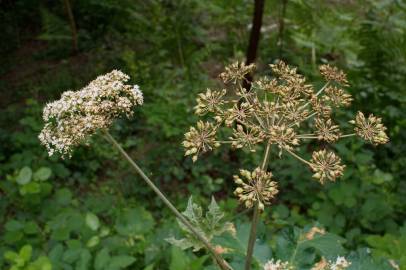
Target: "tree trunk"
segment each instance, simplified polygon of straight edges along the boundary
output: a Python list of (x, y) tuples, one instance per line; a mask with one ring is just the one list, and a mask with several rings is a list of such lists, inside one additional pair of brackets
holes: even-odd
[[(253, 12), (252, 25), (249, 43), (246, 54), (246, 64), (248, 65), (255, 62), (257, 55), (258, 48), (260, 37), (260, 33), (262, 25), (262, 19), (263, 17), (265, 0), (255, 0), (254, 13)], [(246, 74), (243, 82), (243, 86), (248, 92), (251, 88), (251, 84), (253, 79), (253, 74)], [(239, 159), (235, 151), (230, 150), (229, 155), (230, 161), (235, 163), (239, 163)], [(237, 105), (240, 106), (240, 104)]]
[[(255, 4), (253, 17), (252, 22), (252, 28), (251, 28), (249, 44), (247, 49), (246, 58), (246, 63), (247, 65), (255, 62), (257, 55), (258, 47), (260, 39), (260, 34), (264, 9), (265, 0), (255, 0)], [(243, 86), (247, 91), (250, 90), (253, 78), (253, 74), (247, 74), (244, 82)]]

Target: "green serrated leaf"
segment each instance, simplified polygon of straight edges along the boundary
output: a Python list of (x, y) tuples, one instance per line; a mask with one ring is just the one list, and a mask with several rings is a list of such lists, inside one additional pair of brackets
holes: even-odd
[(77, 264), (76, 270), (88, 270), (89, 268), (90, 261), (92, 256), (91, 255), (90, 251), (86, 249), (81, 249), (80, 254), (79, 260)]
[(16, 178), (16, 182), (21, 185), (24, 185), (30, 182), (32, 177), (32, 171), (30, 167), (24, 166), (19, 172), (19, 173)]
[(63, 261), (68, 262), (66, 263), (72, 264), (78, 260), (80, 257), (82, 248), (71, 248), (67, 250), (66, 250), (63, 255)]
[(272, 251), (269, 245), (265, 243), (257, 241), (255, 244), (253, 256), (256, 261), (260, 264), (262, 265), (266, 263), (267, 261), (271, 260), (272, 256)]
[(143, 269), (146, 270), (153, 270), (154, 268), (154, 264), (151, 264), (147, 266)]
[(88, 241), (86, 245), (89, 249), (90, 248), (97, 246), (100, 242), (100, 238), (98, 236), (95, 236), (91, 237)]
[(38, 233), (40, 229), (39, 228), (37, 224), (33, 221), (30, 221), (24, 224), (24, 233), (30, 235), (32, 235)]
[(179, 239), (179, 240), (173, 237), (168, 238), (164, 239), (171, 244), (178, 247), (179, 248), (183, 250), (193, 247), (196, 243), (186, 238)]
[(106, 248), (104, 248), (98, 252), (95, 258), (94, 264), (95, 270), (99, 270), (104, 269), (110, 260), (111, 258), (109, 252), (110, 251)]
[(30, 245), (26, 245), (22, 247), (19, 252), (19, 257), (23, 259), (25, 262), (29, 262), (31, 258), (32, 254), (32, 247)]
[(154, 225), (154, 221), (151, 214), (142, 208), (134, 208), (130, 209), (126, 209), (120, 212), (115, 225), (115, 228), (119, 234), (124, 235), (128, 235), (135, 236), (142, 235), (148, 232), (152, 229)]
[(66, 188), (63, 188), (56, 191), (55, 196), (57, 203), (61, 205), (67, 205), (71, 203), (72, 198), (72, 194), (70, 190)]
[(207, 221), (209, 228), (214, 230), (219, 223), (222, 218), (224, 217), (224, 213), (223, 213), (213, 197), (207, 211), (206, 216)]
[[(194, 203), (191, 195), (188, 201), (187, 208), (183, 213), (193, 226), (195, 230), (206, 238), (210, 241), (215, 236), (220, 235), (227, 231), (235, 231), (233, 224), (228, 222), (224, 223), (220, 221), (224, 215), (217, 204), (213, 197), (204, 217), (202, 207)], [(180, 239), (171, 238), (167, 239), (167, 241), (183, 249), (189, 248), (193, 248), (193, 251), (198, 251), (204, 247), (200, 240), (192, 233), (190, 231), (183, 223), (178, 220), (179, 225), (184, 232), (186, 232), (186, 238)]]
[(44, 256), (39, 256), (38, 259), (31, 263), (30, 264), (26, 270), (52, 270), (52, 264), (48, 258)]
[(19, 231), (13, 231), (5, 233), (4, 238), (5, 242), (9, 244), (14, 244), (22, 239), (24, 235), (23, 232)]
[(31, 194), (35, 194), (40, 192), (41, 190), (40, 184), (36, 182), (31, 182), (24, 185), (20, 188), (20, 194), (22, 195)]
[(393, 177), (392, 174), (384, 172), (378, 169), (376, 169), (372, 178), (372, 182), (379, 185), (380, 184), (381, 184), (393, 181)]
[(178, 248), (173, 246), (171, 249), (171, 261), (169, 266), (169, 270), (189, 270), (190, 268), (189, 269), (190, 260), (183, 251)]
[(278, 247), (279, 254), (284, 254), (283, 259), (289, 261), (298, 267), (310, 264), (314, 261), (316, 257), (321, 256), (329, 260), (333, 260), (339, 256), (344, 255), (345, 251), (342, 245), (345, 241), (344, 239), (336, 235), (330, 233), (320, 234), (315, 234), (309, 240), (304, 231), (295, 228), (291, 233), (284, 235), (289, 237), (286, 242), (287, 245)]
[(319, 251), (321, 255), (327, 258), (331, 258), (342, 255), (346, 252), (345, 251), (342, 245), (345, 241), (345, 239), (336, 235), (329, 233), (325, 233), (327, 234), (316, 234), (312, 240), (305, 240), (299, 244), (301, 248), (305, 249), (309, 247), (315, 248), (315, 249)]
[(63, 256), (64, 246), (61, 244), (57, 244), (57, 245), (53, 247), (48, 256), (49, 256), (50, 260), (54, 262), (60, 262), (61, 260), (62, 254)]
[(394, 270), (395, 268), (391, 266), (389, 261), (386, 259), (382, 258), (374, 259), (371, 255), (370, 251), (367, 249), (360, 249), (355, 252), (351, 252), (351, 253), (347, 258), (347, 260), (351, 262), (351, 264), (349, 268), (346, 269), (351, 270), (369, 270), (373, 269), (386, 270)]
[(16, 261), (19, 257), (19, 256), (16, 252), (10, 251), (8, 251), (4, 253), (4, 258), (9, 261), (12, 262)]
[(95, 231), (99, 228), (100, 224), (99, 219), (96, 215), (90, 212), (89, 211), (86, 215), (85, 220), (86, 225), (92, 230)]
[[(222, 247), (225, 253), (234, 255), (236, 259), (243, 258), (245, 257), (250, 231), (250, 224), (246, 223), (237, 226), (236, 233), (230, 231), (214, 238), (213, 241), (214, 244)], [(259, 265), (265, 263), (272, 258), (272, 253), (271, 249), (269, 245), (265, 243), (260, 241), (256, 241), (254, 248), (253, 258), (255, 262)]]
[(100, 231), (100, 232), (99, 236), (101, 237), (105, 237), (109, 235), (110, 233), (110, 229), (107, 227), (102, 227)]
[(51, 238), (51, 239), (56, 240), (63, 241), (69, 239), (70, 235), (70, 231), (72, 231), (67, 227), (60, 227), (52, 231)]
[(51, 169), (47, 167), (41, 167), (35, 172), (33, 176), (34, 180), (39, 181), (45, 181), (49, 179), (52, 173)]
[(191, 222), (195, 224), (199, 224), (201, 222), (202, 216), (202, 208), (198, 205), (194, 203), (193, 202), (192, 196), (191, 196), (188, 201), (187, 207), (186, 209), (183, 213)]
[(115, 256), (111, 258), (108, 268), (105, 268), (110, 270), (117, 269), (123, 269), (129, 266), (135, 262), (136, 260), (134, 257), (125, 255), (118, 255), (120, 256)]
[(17, 220), (13, 219), (11, 220), (9, 220), (5, 225), (6, 230), (11, 231), (18, 231), (24, 228), (24, 224), (21, 222)]

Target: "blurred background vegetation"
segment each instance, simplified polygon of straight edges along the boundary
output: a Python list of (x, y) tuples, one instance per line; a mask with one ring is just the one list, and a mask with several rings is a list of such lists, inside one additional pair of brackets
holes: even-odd
[[(192, 111), (197, 93), (220, 84), (217, 76), (225, 65), (235, 60), (244, 60), (248, 44), (254, 5), (252, 0), (82, 0), (2, 0), (0, 4), (0, 27), (2, 34), (0, 45), (0, 269), (18, 269), (18, 262), (42, 270), (51, 262), (55, 269), (203, 269), (208, 258), (173, 248), (162, 239), (180, 233), (176, 221), (143, 183), (102, 139), (95, 137), (93, 146), (78, 149), (71, 160), (50, 159), (36, 137), (42, 127), (41, 112), (44, 104), (59, 97), (64, 90), (80, 88), (96, 76), (116, 68), (130, 75), (133, 82), (139, 84), (145, 95), (145, 106), (138, 108), (135, 119), (116, 123), (112, 132), (152, 178), (181, 209), (185, 209), (187, 197), (192, 193), (196, 201), (208, 205), (213, 194), (228, 217), (238, 224), (248, 220), (248, 213), (236, 214), (242, 211), (232, 193), (234, 187), (231, 178), (239, 167), (253, 167), (261, 157), (219, 150), (199, 160), (195, 165), (184, 154), (181, 144), (184, 133), (195, 120)], [(384, 146), (374, 147), (353, 139), (340, 142), (336, 148), (347, 167), (344, 177), (338, 182), (322, 186), (311, 179), (311, 172), (293, 160), (281, 162), (274, 155), (270, 167), (280, 182), (281, 191), (275, 204), (266, 211), (266, 223), (261, 224), (260, 234), (278, 235), (286, 228), (317, 224), (344, 238), (346, 248), (353, 251), (366, 246), (374, 258), (385, 258), (406, 267), (406, 145), (406, 2), (399, 0), (267, 0), (265, 7), (257, 58), (258, 70), (256, 76), (278, 59), (283, 59), (317, 83), (322, 81), (317, 71), (320, 63), (331, 63), (347, 71), (351, 85), (349, 91), (355, 98), (351, 111), (341, 112), (348, 120), (358, 110), (382, 116), (392, 142)], [(308, 145), (309, 154), (315, 145)]]

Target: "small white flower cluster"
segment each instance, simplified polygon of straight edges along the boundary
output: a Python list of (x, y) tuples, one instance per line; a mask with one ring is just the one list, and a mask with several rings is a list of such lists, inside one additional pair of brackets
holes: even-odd
[(338, 256), (335, 262), (333, 262), (329, 261), (330, 267), (331, 270), (342, 270), (348, 268), (351, 264), (352, 263), (348, 261), (344, 258), (346, 257)]
[(280, 260), (275, 261), (273, 258), (272, 260), (268, 261), (264, 266), (263, 270), (289, 270), (293, 269), (289, 264), (289, 262), (283, 262)]
[[(351, 264), (351, 262), (347, 261), (344, 257), (338, 256), (336, 260), (337, 261), (328, 261), (326, 259), (322, 258), (322, 260), (313, 267), (312, 270), (344, 270), (348, 268)], [(284, 262), (280, 260), (275, 260), (273, 259), (269, 261), (264, 265), (263, 270), (291, 270), (296, 269), (288, 262)]]
[(130, 117), (133, 115), (132, 106), (143, 105), (143, 96), (138, 85), (128, 85), (129, 76), (118, 70), (112, 70), (114, 71), (98, 77), (81, 90), (77, 91), (67, 91), (63, 93), (60, 99), (46, 105), (43, 112), (43, 117), (45, 125), (39, 136), (41, 143), (46, 146), (50, 156), (57, 152), (64, 156), (70, 156), (74, 147), (84, 142), (99, 129), (107, 129), (115, 119), (123, 115)]
[(345, 257), (338, 256), (336, 260), (337, 261), (327, 261), (324, 257), (310, 270), (344, 270), (348, 268), (351, 264), (351, 262), (347, 261), (345, 258)]

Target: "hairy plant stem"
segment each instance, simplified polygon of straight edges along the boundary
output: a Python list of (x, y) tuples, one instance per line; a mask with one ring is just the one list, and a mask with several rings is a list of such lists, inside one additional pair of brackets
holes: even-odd
[[(260, 215), (260, 211), (258, 203), (258, 201), (255, 205), (254, 210), (253, 217), (252, 217), (250, 234), (247, 248), (246, 261), (245, 266), (245, 270), (249, 270), (251, 269), (251, 265), (254, 249), (256, 239), (257, 227)], [(266, 169), (268, 162), (271, 145), (268, 141), (266, 148), (263, 161), (261, 168), (262, 170), (266, 170)]]
[(145, 174), (142, 170), (120, 145), (111, 135), (108, 131), (104, 131), (107, 140), (116, 148), (148, 185), (158, 196), (164, 203), (173, 213), (190, 231), (193, 234), (202, 242), (211, 254), (214, 260), (218, 265), (220, 269), (225, 270), (233, 270), (224, 259), (216, 252), (214, 248), (207, 239), (196, 230), (193, 226), (174, 206), (152, 181)]

